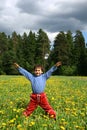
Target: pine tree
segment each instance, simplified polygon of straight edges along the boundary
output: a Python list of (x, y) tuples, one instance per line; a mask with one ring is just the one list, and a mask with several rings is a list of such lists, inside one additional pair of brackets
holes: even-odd
[(36, 48), (36, 52), (35, 57), (36, 55), (35, 62), (37, 64), (42, 64), (44, 67), (45, 69), (47, 62), (47, 60), (45, 58), (46, 54), (49, 54), (50, 48), (50, 41), (46, 33), (41, 29), (38, 31), (37, 38)]
[(83, 71), (84, 66), (83, 68), (84, 64), (85, 58), (85, 41), (81, 31), (77, 30), (75, 35), (74, 38), (74, 52), (73, 50), (74, 58), (74, 63), (77, 67), (77, 74), (82, 75)]

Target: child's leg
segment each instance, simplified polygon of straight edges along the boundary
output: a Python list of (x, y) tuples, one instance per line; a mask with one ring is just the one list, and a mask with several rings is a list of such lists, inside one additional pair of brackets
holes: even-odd
[[(23, 115), (28, 116), (36, 109), (38, 105), (36, 100), (31, 98), (29, 103), (26, 109), (23, 113)], [(32, 97), (32, 96), (31, 95), (31, 97)]]
[(41, 96), (41, 100), (39, 105), (47, 112), (45, 113), (48, 113), (50, 117), (54, 118), (55, 120), (56, 118), (56, 113), (53, 109), (48, 102), (47, 96), (44, 94), (44, 98), (43, 96)]

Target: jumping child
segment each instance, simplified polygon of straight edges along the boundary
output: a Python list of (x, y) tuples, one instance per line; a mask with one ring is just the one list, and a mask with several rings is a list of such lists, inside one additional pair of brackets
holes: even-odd
[(30, 96), (30, 101), (26, 109), (23, 113), (23, 115), (27, 116), (26, 117), (30, 115), (38, 106), (38, 105), (45, 110), (45, 112), (50, 116), (48, 117), (54, 118), (55, 121), (56, 119), (56, 113), (53, 109), (48, 102), (47, 96), (46, 95), (44, 91), (46, 83), (46, 81), (52, 74), (56, 69), (57, 71), (57, 67), (61, 66), (61, 62), (60, 61), (58, 62), (50, 69), (45, 73), (43, 73), (43, 67), (40, 65), (35, 66), (34, 69), (34, 75), (29, 72), (23, 68), (21, 67), (16, 63), (14, 63), (14, 65), (22, 75), (24, 75), (31, 83), (32, 90), (32, 94)]

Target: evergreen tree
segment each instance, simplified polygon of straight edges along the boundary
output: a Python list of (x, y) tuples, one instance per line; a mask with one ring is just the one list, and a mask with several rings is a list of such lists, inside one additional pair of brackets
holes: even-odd
[(68, 61), (68, 65), (71, 66), (73, 65), (73, 37), (71, 31), (67, 31), (66, 36), (67, 42), (67, 46), (68, 58), (69, 56)]
[(74, 38), (74, 52), (73, 50), (74, 58), (74, 63), (77, 67), (77, 74), (82, 75), (83, 75), (83, 67), (84, 69), (83, 65), (84, 67), (85, 55), (85, 41), (81, 31), (77, 30), (75, 35)]
[(52, 61), (52, 64), (56, 63), (58, 61), (62, 61), (63, 65), (62, 70), (61, 68), (61, 73), (67, 75), (72, 75), (74, 67), (72, 67), (72, 55), (73, 41), (72, 33), (69, 31), (66, 33), (65, 33), (61, 31), (56, 37), (54, 41), (54, 46), (53, 50), (52, 50), (48, 60), (50, 61), (48, 62)]
[(35, 60), (34, 62), (35, 56), (35, 52), (36, 44), (35, 33), (31, 33), (33, 32), (31, 30), (28, 35), (25, 33), (23, 35), (20, 39), (19, 37), (19, 44), (17, 48), (17, 55), (16, 53), (18, 60), (19, 58), (18, 64), (20, 61), (21, 66), (22, 66), (27, 69), (29, 69), (29, 71), (32, 71), (33, 66), (34, 68)]
[(0, 34), (0, 55), (1, 55), (8, 49), (7, 44), (7, 37), (5, 33), (3, 32), (1, 33)]
[(7, 43), (7, 48), (3, 54), (2, 57), (2, 63), (3, 69), (6, 74), (14, 74), (15, 70), (14, 72), (13, 64), (16, 59), (16, 48), (18, 47), (16, 47), (18, 43), (17, 42), (17, 35), (15, 31), (12, 35), (12, 37), (8, 36)]
[(50, 41), (46, 33), (41, 29), (38, 31), (37, 40), (36, 46), (36, 50), (35, 53), (36, 51), (35, 57), (36, 55), (35, 62), (37, 64), (42, 64), (44, 67), (45, 69), (47, 62), (47, 60), (45, 58), (46, 54), (49, 54), (50, 48)]
[(29, 68), (30, 71), (32, 71), (34, 67), (35, 63), (35, 57), (36, 43), (36, 39), (35, 32), (34, 34), (31, 30), (27, 38), (28, 42), (27, 52), (27, 56), (26, 67)]
[(17, 33), (15, 31), (12, 33), (11, 42), (12, 40), (12, 45), (14, 52), (16, 52), (17, 46), (19, 43), (19, 39)]
[(62, 61), (64, 65), (68, 65), (69, 56), (68, 51), (69, 53), (68, 49), (69, 51), (69, 44), (68, 46), (69, 42), (68, 44), (66, 36), (64, 33), (65, 32), (60, 32), (56, 37), (54, 41), (54, 48), (52, 54), (53, 52), (53, 54), (52, 58), (55, 63), (58, 61)]
[(20, 64), (22, 66), (24, 66), (25, 61), (24, 58), (24, 49), (23, 40), (22, 36), (18, 35), (18, 42), (16, 50), (16, 62)]
[(15, 74), (14, 67), (13, 69), (13, 65), (14, 61), (13, 63), (15, 56), (15, 55), (13, 51), (9, 50), (10, 51), (5, 51), (2, 57), (2, 60), (3, 70), (7, 75), (14, 74)]
[(3, 66), (2, 61), (3, 63), (3, 58), (2, 60), (3, 54), (6, 53), (4, 52), (8, 50), (7, 41), (7, 37), (5, 33), (3, 32), (1, 33), (0, 34), (0, 74), (4, 74)]

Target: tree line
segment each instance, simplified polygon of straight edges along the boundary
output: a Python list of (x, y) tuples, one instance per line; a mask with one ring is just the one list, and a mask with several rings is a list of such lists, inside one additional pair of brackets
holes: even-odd
[(73, 35), (71, 31), (68, 31), (65, 33), (62, 31), (59, 32), (54, 39), (53, 46), (51, 46), (50, 41), (46, 32), (41, 29), (39, 29), (37, 33), (30, 31), (28, 34), (24, 32), (24, 34), (22, 35), (18, 34), (14, 31), (11, 35), (7, 35), (3, 32), (0, 32), (0, 75), (5, 74), (9, 75), (13, 75), (18, 74), (13, 65), (14, 62), (16, 62), (21, 66), (27, 69), (28, 71), (33, 72), (33, 69), (36, 64), (41, 64), (45, 68), (45, 72), (46, 71), (53, 65), (58, 61), (62, 61), (62, 66), (53, 74), (68, 75), (82, 75), (86, 76), (87, 74), (87, 50), (85, 40), (81, 31), (79, 30), (76, 31), (74, 35)]

